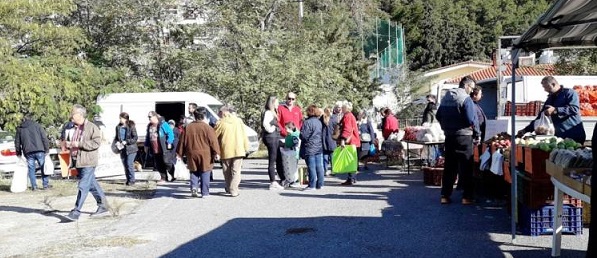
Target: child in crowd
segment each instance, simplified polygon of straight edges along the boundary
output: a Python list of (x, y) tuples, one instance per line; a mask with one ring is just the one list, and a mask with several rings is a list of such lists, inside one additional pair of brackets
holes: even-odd
[(282, 159), (284, 166), (284, 170), (286, 179), (283, 183), (283, 187), (299, 187), (296, 182), (298, 179), (298, 161), (299, 157), (300, 135), (300, 131), (296, 129), (296, 125), (292, 122), (288, 122), (285, 124), (285, 128), (288, 133), (285, 139), (285, 142), (283, 150), (281, 150), (282, 155)]

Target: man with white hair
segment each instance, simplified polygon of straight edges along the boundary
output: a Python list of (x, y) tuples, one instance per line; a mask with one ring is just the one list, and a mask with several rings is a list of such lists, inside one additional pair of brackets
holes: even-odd
[(104, 215), (108, 215), (107, 203), (105, 195), (101, 187), (98, 183), (94, 174), (96, 166), (98, 165), (99, 153), (99, 148), (101, 144), (101, 130), (94, 124), (86, 119), (87, 112), (85, 108), (79, 104), (75, 104), (72, 108), (71, 113), (71, 120), (76, 126), (72, 139), (65, 145), (70, 149), (73, 164), (77, 169), (79, 182), (78, 183), (78, 192), (75, 207), (66, 217), (72, 221), (78, 220), (84, 203), (89, 192), (91, 192), (97, 203), (98, 207), (95, 213), (91, 214), (92, 217)]

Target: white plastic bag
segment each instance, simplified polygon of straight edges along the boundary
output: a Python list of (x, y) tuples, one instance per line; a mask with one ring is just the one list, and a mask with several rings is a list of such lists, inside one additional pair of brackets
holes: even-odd
[(43, 174), (46, 175), (50, 175), (50, 176), (54, 174), (54, 170), (55, 168), (52, 160), (49, 155), (46, 155), (44, 163), (44, 167)]
[(538, 135), (554, 135), (555, 133), (555, 129), (552, 121), (551, 118), (546, 115), (542, 112), (539, 118), (540, 119), (538, 119), (534, 121), (534, 125), (535, 133)]
[(500, 151), (496, 151), (492, 156), (492, 161), (490, 171), (495, 174), (499, 176), (503, 175), (503, 156), (501, 152)]
[(24, 192), (27, 188), (28, 169), (26, 161), (22, 157), (17, 160), (15, 171), (14, 170), (13, 175), (11, 183), (11, 187), (10, 189), (12, 193)]
[(181, 159), (177, 159), (174, 169), (174, 178), (176, 178), (178, 180), (190, 180), (190, 171)]
[(480, 159), (480, 163), (479, 170), (482, 171), (488, 170), (490, 169), (491, 159), (491, 154), (489, 150), (489, 148), (487, 148), (483, 154), (479, 157)]

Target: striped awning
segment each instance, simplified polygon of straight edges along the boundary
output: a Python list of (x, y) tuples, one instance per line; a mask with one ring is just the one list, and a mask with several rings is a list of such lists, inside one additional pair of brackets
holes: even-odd
[(514, 43), (514, 48), (520, 48), (532, 51), (549, 48), (591, 47), (597, 47), (597, 0), (558, 0), (539, 18), (537, 22), (533, 25), (519, 38)]

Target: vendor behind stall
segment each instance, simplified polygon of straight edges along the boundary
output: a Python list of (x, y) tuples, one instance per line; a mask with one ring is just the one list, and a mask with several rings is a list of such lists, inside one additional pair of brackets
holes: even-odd
[[(543, 107), (541, 112), (550, 117), (553, 123), (555, 130), (555, 136), (563, 138), (570, 138), (579, 143), (584, 144), (586, 136), (580, 114), (579, 99), (578, 95), (574, 90), (562, 87), (553, 76), (547, 76), (542, 79), (541, 83), (544, 89), (548, 93), (548, 97)], [(521, 138), (524, 133), (535, 131), (534, 122), (540, 118), (541, 114), (539, 114), (538, 117), (523, 129), (518, 132), (517, 136)]]

